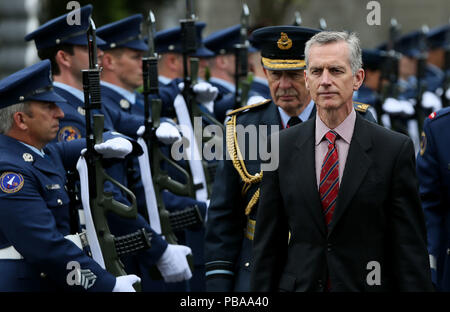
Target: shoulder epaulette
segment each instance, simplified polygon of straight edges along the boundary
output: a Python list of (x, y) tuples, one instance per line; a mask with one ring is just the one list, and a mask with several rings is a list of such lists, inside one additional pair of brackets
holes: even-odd
[(368, 104), (363, 103), (359, 102), (355, 102), (355, 101), (353, 102), (355, 110), (361, 112), (365, 113), (368, 109), (371, 106)]
[(450, 107), (445, 107), (447, 108), (443, 108), (435, 112), (431, 113), (428, 117), (428, 119), (435, 120), (433, 119), (438, 119), (438, 118), (449, 114), (450, 112)]
[(262, 106), (272, 101), (270, 100), (272, 99), (267, 99), (267, 100), (257, 103), (249, 105), (247, 105), (243, 107), (236, 109), (228, 113), (227, 112), (227, 116), (231, 116), (236, 114), (242, 112), (258, 107)]

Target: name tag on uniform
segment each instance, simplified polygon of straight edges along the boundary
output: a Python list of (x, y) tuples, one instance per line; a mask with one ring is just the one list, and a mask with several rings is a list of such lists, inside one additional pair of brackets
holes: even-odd
[(51, 185), (46, 185), (46, 188), (49, 190), (57, 190), (61, 188), (59, 184), (49, 184)]

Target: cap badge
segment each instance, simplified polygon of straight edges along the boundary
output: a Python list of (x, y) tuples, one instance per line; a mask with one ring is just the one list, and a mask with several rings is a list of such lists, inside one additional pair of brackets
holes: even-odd
[(277, 42), (278, 48), (282, 50), (287, 50), (291, 48), (292, 46), (292, 41), (288, 36), (286, 33), (282, 32), (281, 33), (280, 39)]

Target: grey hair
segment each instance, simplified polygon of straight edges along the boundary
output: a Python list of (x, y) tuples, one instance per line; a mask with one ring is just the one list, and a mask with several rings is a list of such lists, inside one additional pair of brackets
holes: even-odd
[(30, 107), (29, 102), (24, 102), (26, 103), (20, 103), (11, 105), (6, 107), (2, 109), (0, 109), (0, 134), (5, 134), (10, 131), (13, 125), (13, 115), (17, 112), (25, 112), (26, 114), (30, 114)]
[(306, 67), (309, 68), (309, 53), (310, 49), (314, 44), (323, 45), (336, 42), (345, 41), (348, 45), (350, 53), (349, 54), (349, 61), (353, 75), (362, 67), (362, 54), (360, 45), (360, 41), (355, 32), (350, 33), (346, 32), (327, 31), (323, 31), (318, 33), (308, 40), (305, 46), (305, 52), (304, 50)]

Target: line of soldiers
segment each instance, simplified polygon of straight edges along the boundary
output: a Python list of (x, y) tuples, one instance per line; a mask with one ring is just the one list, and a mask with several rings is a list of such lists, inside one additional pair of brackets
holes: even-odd
[[(131, 291), (139, 287), (144, 291), (250, 291), (250, 273), (253, 265), (252, 248), (262, 172), (260, 153), (254, 159), (251, 140), (240, 141), (237, 136), (239, 126), (265, 125), (264, 131), (257, 127), (257, 137), (269, 138), (270, 134), (315, 117), (316, 108), (305, 86), (303, 71), (305, 67), (304, 44), (320, 30), (296, 26), (264, 27), (256, 30), (247, 38), (247, 24), (235, 25), (202, 38), (205, 23), (189, 19), (177, 27), (145, 36), (145, 19), (140, 13), (96, 29), (94, 44), (89, 38), (93, 5), (80, 8), (81, 25), (67, 24), (68, 14), (53, 19), (26, 36), (25, 40), (34, 42), (42, 62), (11, 75), (0, 82), (0, 145), (4, 156), (0, 162), (0, 271), (4, 277), (0, 283), (1, 291), (37, 291), (57, 289), (72, 291)], [(418, 44), (424, 40), (424, 31), (394, 38), (380, 49), (362, 51), (366, 75), (364, 85), (354, 92), (354, 109), (365, 118), (409, 135), (417, 142), (420, 189), (429, 228), (430, 259), (434, 282), (439, 289), (450, 290), (450, 282), (446, 268), (449, 248), (447, 218), (449, 204), (450, 162), (447, 144), (441, 144), (441, 137), (448, 141), (448, 109), (426, 116), (449, 103), (449, 25), (426, 32), (427, 50)], [(145, 246), (134, 249), (122, 239), (127, 250), (115, 258), (123, 271), (113, 272), (96, 260), (94, 245), (88, 234), (89, 245), (81, 233), (89, 232), (89, 218), (85, 211), (83, 187), (85, 180), (74, 178), (75, 167), (81, 151), (89, 164), (90, 116), (88, 104), (94, 97), (88, 90), (83, 71), (101, 67), (102, 71), (98, 87), (102, 103), (93, 112), (104, 116), (103, 143), (97, 142), (94, 148), (103, 168), (112, 179), (132, 191), (128, 194), (111, 181), (101, 182), (104, 191), (126, 207), (136, 205), (137, 213), (128, 220), (110, 210), (106, 215), (108, 229), (115, 238), (135, 236)], [(186, 151), (190, 156), (204, 150), (212, 136), (204, 133), (208, 126), (215, 125), (224, 130), (223, 143), (214, 145), (213, 150), (223, 156), (223, 160), (173, 159), (173, 145), (188, 140), (192, 148)], [(193, 133), (194, 117), (201, 117), (203, 141)], [(79, 263), (77, 282), (69, 282), (71, 260)], [(190, 221), (176, 229), (175, 216), (188, 216)], [(149, 72), (143, 64), (153, 57), (157, 60)], [(143, 170), (142, 158), (150, 159), (150, 170)], [(149, 78), (150, 72), (159, 74), (156, 79)], [(157, 203), (157, 214), (149, 208)], [(419, 133), (424, 130), (419, 148)], [(424, 62), (427, 51), (430, 62)], [(138, 144), (142, 138), (149, 144)]]

